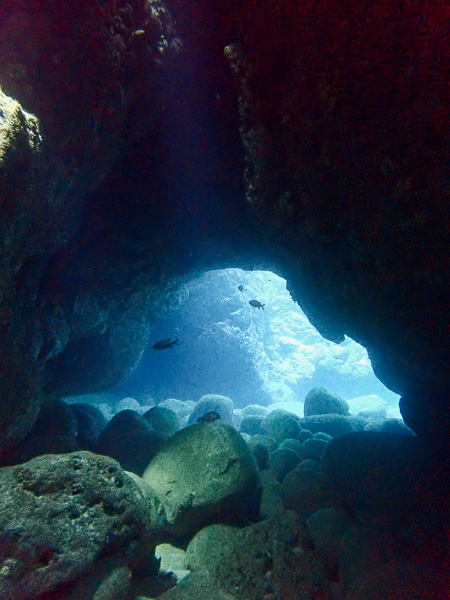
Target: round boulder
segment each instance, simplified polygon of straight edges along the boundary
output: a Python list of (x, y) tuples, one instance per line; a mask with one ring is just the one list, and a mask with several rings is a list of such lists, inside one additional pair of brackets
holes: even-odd
[(349, 414), (349, 406), (347, 402), (338, 395), (322, 387), (315, 387), (306, 395), (304, 403), (304, 416), (306, 417), (315, 415), (332, 414), (340, 414), (345, 415)]
[(120, 462), (121, 466), (125, 469), (141, 475), (154, 455), (158, 452), (165, 440), (164, 436), (152, 429), (148, 421), (137, 413), (131, 410), (125, 410), (115, 415), (99, 437), (97, 448), (98, 453), (110, 456)]
[(320, 461), (323, 454), (329, 442), (326, 440), (318, 438), (312, 438), (305, 441), (303, 445), (304, 459), (311, 459)]
[(215, 520), (232, 520), (246, 516), (253, 517), (259, 514), (261, 487), (258, 469), (254, 458), (246, 443), (233, 427), (216, 422), (193, 425), (181, 430), (172, 436), (150, 463), (144, 473), (143, 478), (153, 489), (165, 508), (170, 529), (176, 538), (185, 539), (193, 535), (204, 525)]
[(180, 429), (179, 419), (175, 412), (167, 408), (156, 406), (147, 411), (143, 416), (149, 423), (154, 430), (167, 440)]
[(262, 431), (261, 426), (264, 416), (260, 415), (251, 415), (243, 417), (243, 419), (240, 428), (241, 433), (243, 432), (252, 435), (260, 434)]
[(56, 435), (75, 439), (77, 435), (78, 422), (69, 405), (61, 399), (45, 399), (43, 405), (33, 426), (27, 437), (44, 437)]
[(200, 398), (196, 404), (188, 420), (188, 425), (196, 424), (198, 420), (208, 413), (216, 412), (220, 416), (220, 422), (223, 424), (234, 425), (233, 416), (233, 401), (228, 397), (215, 394), (207, 394)]
[(304, 521), (319, 509), (331, 507), (332, 505), (325, 477), (321, 472), (306, 468), (301, 468), (297, 467), (286, 475), (281, 485), (281, 498), (286, 508), (294, 510)]
[(77, 442), (81, 449), (95, 451), (99, 436), (105, 428), (108, 422), (102, 412), (96, 407), (90, 404), (84, 403), (76, 403), (68, 405), (73, 413), (74, 413), (78, 423)]
[(269, 462), (269, 469), (275, 476), (280, 483), (288, 473), (293, 470), (300, 461), (298, 455), (292, 450), (286, 448), (284, 449), (278, 449), (270, 455)]
[(299, 418), (294, 414), (282, 409), (275, 409), (265, 417), (261, 424), (263, 432), (272, 437), (279, 443), (283, 442), (286, 438), (297, 438), (301, 428), (299, 422)]

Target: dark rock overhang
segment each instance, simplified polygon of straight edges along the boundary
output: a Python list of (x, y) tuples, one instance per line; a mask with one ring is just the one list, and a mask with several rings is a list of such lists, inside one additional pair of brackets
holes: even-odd
[(409, 14), (387, 3), (304, 4), (276, 1), (263, 7), (253, 2), (196, 2), (188, 6), (166, 3), (173, 15), (159, 2), (80, 2), (75, 9), (47, 0), (29, 8), (26, 3), (4, 3), (0, 11), (0, 81), (2, 90), (38, 118), (39, 135), (18, 104), (1, 114), (8, 132), (0, 157), (2, 196), (1, 360), (2, 444), (7, 446), (25, 435), (37, 413), (43, 393), (57, 396), (105, 389), (128, 376), (140, 358), (152, 323), (175, 301), (180, 281), (208, 269), (230, 266), (271, 268), (286, 278), (293, 295), (323, 336), (339, 342), (346, 333), (367, 347), (379, 378), (400, 394), (414, 387), (413, 404), (430, 406), (442, 421), (449, 351), (446, 333), (448, 294), (445, 229), (448, 192), (448, 102), (443, 71), (444, 31), (443, 2), (424, 4)]

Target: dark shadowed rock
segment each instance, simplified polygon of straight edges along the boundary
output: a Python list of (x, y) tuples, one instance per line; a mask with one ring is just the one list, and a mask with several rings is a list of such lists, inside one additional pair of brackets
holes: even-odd
[(318, 510), (323, 508), (327, 508), (333, 506), (327, 483), (326, 477), (319, 471), (315, 471), (308, 468), (304, 468), (299, 465), (293, 470), (287, 474), (282, 483), (281, 488), (281, 495), (283, 503), (285, 507), (295, 511), (304, 521)]
[(296, 452), (287, 448), (279, 449), (272, 453), (269, 458), (269, 469), (281, 483), (287, 474), (295, 468), (300, 461), (300, 460)]
[(108, 421), (100, 410), (96, 407), (90, 404), (84, 403), (74, 403), (69, 405), (70, 409), (75, 415), (78, 422), (77, 435), (76, 441), (82, 450), (95, 451), (97, 445), (98, 439), (100, 435), (107, 425)]
[(445, 462), (438, 461), (416, 436), (381, 432), (359, 432), (339, 437), (328, 444), (322, 459), (322, 467), (333, 488), (333, 494), (339, 505), (363, 522), (389, 531), (415, 545), (445, 546), (449, 544), (445, 537), (443, 524), (448, 517), (448, 509), (445, 501), (443, 487), (446, 474)]
[(38, 437), (56, 435), (60, 435), (75, 439), (77, 435), (78, 422), (69, 405), (62, 400), (58, 399), (45, 399), (37, 418), (28, 436)]
[(139, 475), (143, 473), (149, 462), (157, 453), (166, 439), (164, 435), (152, 429), (148, 421), (136, 412), (129, 410), (125, 410), (115, 415), (108, 424), (99, 437), (96, 451), (100, 454), (104, 454), (112, 457), (119, 461), (123, 468)]
[(260, 471), (268, 469), (269, 463), (269, 451), (267, 446), (261, 443), (256, 442), (251, 444), (251, 439), (248, 444), (251, 451), (254, 457)]
[(280, 446), (280, 449), (288, 449), (292, 450), (296, 453), (300, 460), (304, 459), (303, 445), (301, 441), (297, 439), (288, 438), (284, 440)]
[(402, 546), (395, 537), (386, 532), (356, 525), (343, 532), (338, 547), (338, 555), (339, 577), (345, 591), (345, 597), (349, 600), (373, 600), (397, 598), (404, 600), (445, 600), (448, 596), (448, 573), (443, 572), (442, 566), (432, 555), (414, 556), (407, 547)]
[(318, 510), (307, 519), (307, 526), (314, 544), (314, 549), (316, 554), (324, 564), (330, 577), (334, 579), (338, 576), (338, 552), (342, 536), (350, 527), (354, 526), (354, 522), (345, 511), (332, 508)]
[(312, 438), (305, 441), (303, 445), (304, 457), (306, 459), (311, 459), (316, 460), (320, 462), (322, 456), (329, 442), (325, 440), (317, 438)]
[(256, 599), (271, 598), (313, 598), (315, 594), (323, 598), (329, 598), (329, 584), (325, 579), (322, 565), (317, 561), (311, 549), (306, 547), (305, 528), (293, 512), (289, 511), (240, 529), (222, 525), (212, 525), (203, 529), (193, 538), (188, 547), (186, 556), (188, 564), (194, 575), (206, 571), (211, 579), (219, 588), (232, 593), (240, 590), (240, 597)]
[(304, 403), (304, 416), (306, 417), (314, 415), (331, 414), (341, 414), (345, 415), (349, 414), (349, 406), (347, 402), (338, 395), (322, 387), (313, 388), (306, 396)]

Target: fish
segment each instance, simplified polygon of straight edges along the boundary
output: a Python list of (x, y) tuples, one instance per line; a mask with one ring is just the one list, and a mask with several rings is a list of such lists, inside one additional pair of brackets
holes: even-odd
[(249, 301), (249, 304), (254, 307), (260, 309), (260, 308), (264, 310), (265, 303), (261, 303), (261, 302), (255, 299), (253, 299)]
[(142, 29), (138, 29), (134, 31), (133, 30), (132, 36), (140, 36), (145, 34), (145, 31)]
[(160, 340), (154, 343), (152, 347), (156, 350), (162, 350), (173, 347), (173, 345), (178, 345), (177, 343), (179, 338), (171, 339), (173, 338), (169, 338), (164, 340)]
[(203, 415), (196, 420), (199, 422), (204, 423), (213, 422), (221, 418), (221, 415), (215, 411), (211, 410)]
[(244, 290), (244, 286), (242, 284), (238, 286), (238, 290), (242, 292)]

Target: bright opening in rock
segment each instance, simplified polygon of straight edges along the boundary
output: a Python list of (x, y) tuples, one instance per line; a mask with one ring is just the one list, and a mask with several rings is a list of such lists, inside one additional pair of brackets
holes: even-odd
[[(398, 396), (386, 388), (375, 376), (365, 348), (348, 338), (341, 344), (336, 344), (323, 338), (312, 325), (286, 288), (286, 281), (274, 273), (266, 271), (245, 271), (241, 269), (228, 269), (208, 272), (188, 283), (180, 295), (179, 305), (168, 313), (167, 317), (153, 328), (148, 347), (138, 367), (129, 380), (111, 391), (117, 402), (127, 396), (136, 399), (141, 406), (151, 406), (170, 398), (195, 402), (205, 394), (219, 394), (232, 398), (235, 409), (254, 404), (284, 408), (303, 416), (303, 402), (306, 395), (313, 387), (324, 387), (348, 400), (352, 413), (385, 407), (388, 416), (401, 418), (398, 408)], [(179, 339), (173, 347), (160, 350), (152, 348), (155, 341)]]

